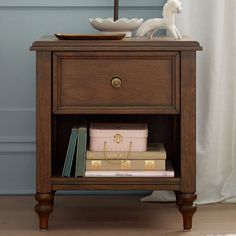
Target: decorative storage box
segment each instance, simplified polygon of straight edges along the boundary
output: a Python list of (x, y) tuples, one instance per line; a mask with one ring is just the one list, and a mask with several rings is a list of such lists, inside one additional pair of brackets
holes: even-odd
[(147, 145), (148, 129), (146, 123), (91, 123), (89, 132), (90, 138), (90, 150), (93, 151), (147, 151)]

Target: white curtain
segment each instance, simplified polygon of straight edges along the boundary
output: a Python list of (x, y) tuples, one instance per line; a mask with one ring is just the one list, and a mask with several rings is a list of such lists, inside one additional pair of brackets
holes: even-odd
[[(183, 13), (177, 17), (177, 26), (183, 34), (186, 34), (199, 41), (203, 47), (203, 52), (197, 52), (197, 147), (197, 184), (198, 204), (210, 203), (222, 201), (236, 202), (236, 0), (182, 0), (183, 9)], [(156, 192), (141, 200), (146, 201), (153, 200), (166, 201), (175, 199), (172, 192)]]

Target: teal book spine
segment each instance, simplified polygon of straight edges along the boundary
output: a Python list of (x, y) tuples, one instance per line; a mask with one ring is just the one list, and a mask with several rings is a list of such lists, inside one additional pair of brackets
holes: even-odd
[(73, 161), (76, 147), (78, 134), (78, 129), (74, 128), (71, 131), (71, 133), (67, 150), (66, 156), (62, 173), (62, 177), (70, 177)]
[(85, 126), (81, 126), (83, 127), (79, 127), (78, 132), (78, 139), (76, 159), (76, 164), (75, 177), (84, 177), (85, 173), (85, 161), (86, 157), (87, 135), (87, 127)]

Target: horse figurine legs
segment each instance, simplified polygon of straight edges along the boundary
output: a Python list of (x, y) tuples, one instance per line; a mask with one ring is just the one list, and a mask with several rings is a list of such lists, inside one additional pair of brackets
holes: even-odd
[(178, 30), (177, 31), (177, 27), (174, 25), (170, 26), (169, 25), (168, 29), (171, 33), (175, 40), (178, 40), (182, 38)]
[(150, 31), (147, 33), (147, 37), (148, 39), (152, 39), (154, 35), (158, 30), (159, 29), (155, 29), (155, 30)]
[(179, 40), (183, 38), (182, 37), (176, 26), (175, 25), (175, 30), (177, 34)]
[[(179, 40), (183, 38), (182, 37), (177, 28), (175, 25), (171, 25), (173, 26), (170, 26), (167, 28), (171, 33), (175, 40)], [(152, 39), (154, 35), (159, 29), (160, 28), (155, 28), (157, 29), (151, 30), (146, 34), (148, 39)]]

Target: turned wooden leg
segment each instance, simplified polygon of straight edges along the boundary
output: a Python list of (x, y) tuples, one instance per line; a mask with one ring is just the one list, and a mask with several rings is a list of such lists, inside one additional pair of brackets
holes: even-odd
[(177, 192), (176, 197), (177, 195), (177, 204), (181, 213), (183, 217), (183, 226), (185, 230), (190, 230), (192, 227), (192, 220), (193, 216), (196, 211), (197, 207), (192, 203), (197, 199), (197, 195), (195, 194), (183, 193)]
[(54, 198), (54, 193), (36, 193), (35, 196), (35, 198), (38, 202), (39, 203), (35, 205), (35, 210), (39, 217), (39, 225), (40, 229), (48, 229), (48, 221), (49, 217), (53, 210)]

